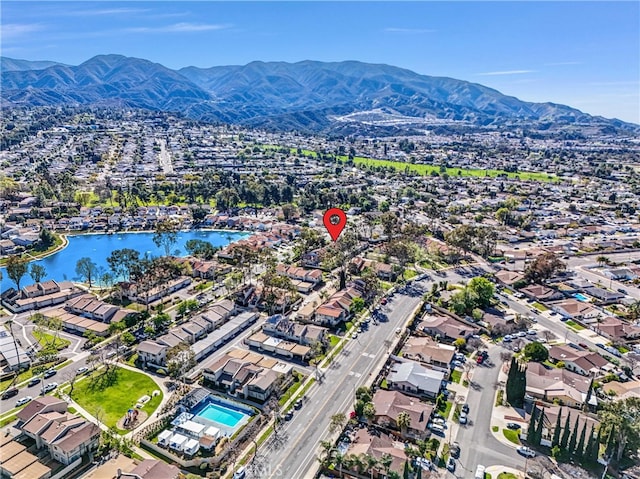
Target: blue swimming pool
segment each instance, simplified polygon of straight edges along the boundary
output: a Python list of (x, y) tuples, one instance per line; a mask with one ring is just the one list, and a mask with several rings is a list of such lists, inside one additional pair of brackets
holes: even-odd
[(231, 428), (235, 428), (243, 419), (247, 417), (244, 413), (230, 409), (215, 403), (209, 403), (204, 408), (199, 411), (196, 415)]
[(589, 302), (590, 300), (588, 297), (581, 293), (575, 293), (573, 296), (578, 300), (582, 302)]

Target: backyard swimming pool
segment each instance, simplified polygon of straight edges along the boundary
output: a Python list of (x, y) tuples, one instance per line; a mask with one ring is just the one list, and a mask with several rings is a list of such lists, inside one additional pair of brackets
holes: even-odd
[(209, 403), (196, 415), (214, 422), (217, 422), (226, 426), (234, 428), (239, 424), (246, 415), (240, 412), (232, 410), (221, 405)]
[(573, 296), (578, 300), (582, 302), (589, 302), (590, 300), (588, 297), (581, 293), (575, 293)]

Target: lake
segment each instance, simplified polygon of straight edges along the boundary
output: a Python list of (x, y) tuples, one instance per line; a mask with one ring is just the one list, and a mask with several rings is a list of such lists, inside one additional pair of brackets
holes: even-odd
[[(80, 281), (75, 272), (75, 267), (78, 260), (84, 257), (89, 257), (100, 267), (109, 272), (109, 266), (106, 260), (114, 250), (128, 248), (139, 251), (141, 256), (148, 252), (151, 256), (159, 256), (164, 255), (164, 249), (158, 247), (153, 243), (153, 232), (143, 232), (139, 233), (103, 234), (86, 234), (67, 237), (69, 242), (66, 248), (50, 256), (36, 261), (47, 269), (45, 279)], [(179, 231), (177, 243), (172, 247), (172, 253), (178, 256), (186, 256), (185, 244), (188, 240), (197, 239), (208, 241), (215, 246), (225, 246), (232, 242), (248, 237), (250, 233), (227, 231), (197, 230)], [(2, 291), (16, 285), (7, 277), (5, 269), (1, 267), (2, 275)], [(26, 275), (21, 281), (21, 286), (27, 285), (33, 282), (30, 276)]]

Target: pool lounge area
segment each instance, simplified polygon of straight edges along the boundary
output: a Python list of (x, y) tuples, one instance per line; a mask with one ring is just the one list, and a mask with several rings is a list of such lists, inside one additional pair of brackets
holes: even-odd
[(181, 414), (171, 423), (175, 426), (188, 422), (201, 424), (208, 427), (212, 427), (218, 430), (220, 436), (231, 436), (246, 424), (255, 413), (251, 408), (243, 404), (224, 397), (214, 395), (203, 389), (201, 389), (192, 397), (193, 401), (187, 401)]

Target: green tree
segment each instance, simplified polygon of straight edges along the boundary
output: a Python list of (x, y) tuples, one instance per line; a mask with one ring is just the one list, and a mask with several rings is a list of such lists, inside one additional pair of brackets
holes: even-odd
[(185, 248), (188, 254), (195, 257), (205, 260), (209, 260), (213, 259), (215, 255), (219, 248), (217, 248), (210, 242), (198, 239), (191, 239), (186, 242)]
[(365, 302), (363, 298), (359, 297), (355, 297), (352, 301), (351, 305), (350, 306), (350, 313), (355, 316), (361, 312), (365, 307)]
[(329, 429), (330, 433), (332, 434), (337, 431), (342, 429), (346, 423), (347, 419), (345, 413), (335, 413), (331, 418)]
[(35, 283), (39, 283), (46, 275), (46, 268), (43, 266), (36, 263), (31, 263), (29, 270), (29, 274), (34, 281)]
[(130, 279), (131, 272), (134, 268), (136, 264), (140, 259), (140, 255), (138, 251), (128, 248), (124, 248), (122, 249), (117, 249), (112, 252), (107, 259), (107, 262), (110, 268), (117, 279), (123, 280), (128, 282)]
[(27, 262), (22, 258), (18, 256), (12, 255), (14, 256), (9, 256), (5, 264), (6, 272), (7, 275), (16, 285), (17, 290), (20, 290), (20, 283), (22, 278), (27, 272)]
[(463, 351), (465, 348), (466, 344), (466, 340), (463, 338), (458, 338), (453, 342), (453, 346), (459, 351)]
[(613, 442), (614, 446), (610, 446), (613, 459), (617, 464), (626, 453), (630, 454), (635, 451), (640, 447), (640, 398), (631, 397), (620, 401), (614, 401), (607, 403), (599, 413), (602, 428), (614, 436)]
[(552, 442), (552, 447), (558, 445), (560, 441), (561, 425), (562, 406), (558, 412), (558, 414), (555, 426), (554, 431)]
[(177, 242), (178, 230), (178, 225), (176, 222), (169, 220), (164, 220), (157, 223), (153, 237), (154, 244), (159, 248), (163, 248), (167, 258), (170, 255), (172, 246)]
[(89, 288), (93, 287), (92, 286), (92, 281), (95, 279), (98, 272), (98, 268), (95, 262), (94, 262), (88, 257), (83, 257), (77, 261), (75, 271), (78, 276), (83, 279), (89, 284)]
[(168, 349), (167, 352), (166, 358), (168, 374), (174, 379), (183, 378), (186, 373), (196, 365), (195, 354), (189, 345), (185, 343), (179, 343), (179, 344)]
[(525, 277), (529, 282), (540, 283), (550, 278), (558, 272), (564, 270), (566, 266), (557, 256), (554, 252), (547, 252), (539, 256), (534, 260), (528, 264), (525, 270)]
[(509, 371), (505, 388), (506, 390), (507, 401), (514, 407), (522, 407), (526, 388), (526, 374), (516, 359), (512, 357)]
[(538, 446), (540, 446), (542, 438), (544, 425), (545, 415), (544, 410), (541, 410), (540, 413), (536, 430), (535, 431), (534, 440), (533, 445)]
[(567, 448), (567, 452), (571, 455), (575, 454), (576, 447), (578, 439), (579, 419), (579, 415), (576, 419), (568, 444)]
[(549, 353), (546, 347), (541, 343), (534, 341), (526, 345), (523, 351), (524, 352), (524, 356), (528, 361), (543, 362), (547, 360), (549, 356)]
[(587, 422), (585, 421), (582, 428), (577, 445), (574, 452), (574, 455), (581, 459), (584, 457), (585, 448), (586, 432)]
[(536, 421), (537, 421), (540, 412), (538, 409), (536, 404), (534, 403), (531, 414), (530, 419), (528, 426), (527, 433), (527, 440), (530, 444), (534, 444), (535, 440)]
[(570, 419), (571, 413), (572, 412), (568, 411), (563, 430), (560, 442), (560, 445), (559, 443), (561, 449), (566, 450), (568, 445), (570, 433), (570, 426), (571, 424)]
[(411, 419), (408, 413), (404, 411), (397, 416), (396, 421), (398, 427), (402, 432), (403, 434), (406, 433), (407, 428), (410, 427)]
[(494, 284), (486, 278), (482, 277), (475, 277), (470, 280), (467, 286), (475, 295), (477, 298), (477, 306), (481, 308), (485, 308), (489, 306), (494, 295), (495, 289)]
[(375, 417), (376, 413), (375, 407), (373, 403), (369, 402), (366, 402), (363, 409), (363, 414), (369, 423), (371, 423)]

